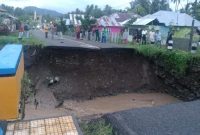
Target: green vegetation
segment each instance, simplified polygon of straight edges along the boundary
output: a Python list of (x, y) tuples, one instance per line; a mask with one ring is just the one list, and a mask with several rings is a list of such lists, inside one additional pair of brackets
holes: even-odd
[(180, 28), (180, 29), (175, 31), (174, 36), (174, 37), (179, 38), (188, 38), (189, 40), (191, 29), (189, 28)]
[(136, 46), (130, 45), (130, 47), (135, 49), (137, 53), (146, 57), (153, 61), (156, 64), (163, 67), (165, 70), (177, 76), (185, 75), (186, 72), (190, 65), (196, 63), (196, 64), (200, 64), (200, 53), (192, 54), (191, 53), (179, 50), (176, 50), (170, 51), (165, 48), (161, 48), (153, 45), (140, 45)]
[(29, 74), (25, 72), (22, 80), (22, 89), (23, 95), (25, 98), (26, 99), (31, 96), (33, 96), (33, 89), (31, 87), (32, 83), (28, 75)]
[(25, 114), (25, 103), (30, 96), (33, 96), (34, 92), (33, 94), (33, 89), (31, 87), (32, 83), (27, 73), (25, 71), (23, 78), (21, 82), (21, 103), (20, 101), (21, 105), (21, 109), (22, 119), (24, 118)]
[(80, 124), (82, 130), (84, 135), (117, 135), (116, 132), (115, 134), (111, 125), (106, 123), (105, 120), (101, 119), (99, 120), (98, 120), (91, 122), (87, 123), (85, 122)]
[[(190, 37), (191, 28), (180, 28), (176, 30), (175, 31), (174, 36), (172, 37), (177, 38), (184, 38), (189, 39)], [(199, 40), (199, 36), (196, 32), (195, 34), (194, 32), (193, 41), (198, 41)]]
[[(16, 44), (20, 43), (18, 39), (18, 37), (17, 33), (13, 33), (7, 36), (0, 36), (0, 46), (3, 46), (7, 44), (11, 44), (16, 43)], [(42, 46), (44, 43), (41, 41), (37, 39), (32, 36), (31, 35), (29, 39), (25, 38), (23, 38), (21, 44), (24, 45), (37, 45)]]

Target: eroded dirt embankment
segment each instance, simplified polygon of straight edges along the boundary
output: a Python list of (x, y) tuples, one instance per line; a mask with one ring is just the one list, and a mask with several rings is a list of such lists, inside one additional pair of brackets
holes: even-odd
[[(161, 91), (166, 88), (155, 74), (153, 67), (149, 62), (142, 57), (135, 54), (133, 49), (110, 49), (92, 50), (73, 48), (58, 48), (46, 47), (48, 48), (38, 49), (30, 48), (26, 51), (25, 56), (25, 61), (28, 72), (32, 80), (35, 87), (44, 87), (49, 90), (54, 92), (54, 96), (58, 99), (90, 99), (101, 96), (114, 95), (119, 93), (136, 92), (152, 92)], [(56, 84), (48, 87), (46, 78), (55, 76), (59, 77), (60, 81)]]

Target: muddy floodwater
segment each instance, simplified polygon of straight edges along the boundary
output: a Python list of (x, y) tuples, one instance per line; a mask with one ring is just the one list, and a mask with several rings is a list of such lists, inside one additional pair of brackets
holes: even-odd
[(65, 100), (62, 106), (58, 108), (54, 108), (57, 103), (56, 99), (54, 98), (53, 94), (48, 91), (40, 91), (36, 96), (39, 102), (37, 109), (35, 109), (35, 106), (33, 102), (28, 103), (26, 106), (25, 115), (25, 119), (29, 119), (46, 118), (56, 116), (67, 115), (71, 114), (77, 116), (81, 118), (88, 117), (97, 117), (102, 115), (106, 113), (110, 113), (129, 109), (145, 107), (150, 107), (163, 105), (168, 104), (175, 103), (180, 101), (173, 97), (166, 94), (158, 93), (152, 93), (140, 94), (136, 93), (126, 94), (120, 94), (116, 96), (99, 97), (92, 100), (79, 101), (71, 100)]

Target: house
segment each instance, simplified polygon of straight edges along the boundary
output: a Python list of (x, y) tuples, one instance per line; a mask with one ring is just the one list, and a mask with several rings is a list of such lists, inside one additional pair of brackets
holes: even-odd
[(138, 18), (139, 16), (137, 14), (133, 13), (115, 13), (108, 16), (104, 16), (98, 19), (97, 20), (97, 24), (99, 28), (100, 31), (102, 31), (103, 27), (107, 28), (107, 30), (108, 30), (111, 42), (117, 42), (117, 41), (120, 37), (121, 32), (124, 28), (124, 25), (132, 19), (134, 18)]
[(115, 17), (111, 16), (104, 16), (98, 19), (97, 20), (97, 24), (99, 27), (100, 32), (104, 26), (105, 27), (107, 28), (109, 32), (114, 33), (120, 33), (121, 29), (122, 29), (122, 25), (118, 22), (116, 21)]
[(120, 38), (120, 34), (122, 30), (123, 26), (123, 25), (119, 23), (121, 22), (117, 22), (115, 16), (104, 16), (98, 19), (97, 20), (97, 24), (98, 28), (101, 33), (100, 36), (102, 33), (102, 29), (105, 28), (106, 28), (108, 32), (107, 39), (108, 40), (110, 40), (110, 42), (116, 42), (114, 43), (118, 42), (118, 41)]
[(120, 23), (122, 25), (124, 25), (129, 21), (134, 18), (139, 18), (140, 16), (134, 13), (127, 12), (129, 13), (115, 13), (110, 16), (113, 16), (114, 17), (116, 21)]
[(109, 16), (104, 16), (98, 19), (97, 20), (98, 27), (99, 25), (101, 30), (102, 27), (104, 27), (108, 28), (110, 32), (117, 33), (119, 33), (125, 24), (133, 18), (138, 18), (138, 15), (133, 13), (115, 13)]
[[(189, 15), (185, 13), (179, 13), (171, 11), (166, 11), (160, 10), (162, 11), (159, 11), (151, 15), (147, 15), (143, 17), (136, 20), (133, 24), (134, 25), (144, 26), (145, 25), (153, 25), (151, 24), (167, 26), (186, 27), (191, 27), (193, 19), (194, 18)], [(198, 27), (200, 26), (200, 21), (199, 21), (195, 19), (195, 26)]]
[[(161, 33), (162, 34), (163, 44), (166, 43), (166, 39), (169, 31), (172, 26), (176, 28), (180, 31), (183, 29), (189, 29), (189, 32), (192, 25), (193, 17), (185, 13), (181, 13), (170, 11), (165, 11), (161, 10), (153, 14), (147, 15), (138, 19), (133, 23), (131, 28), (129, 28), (129, 33), (130, 35), (133, 33), (134, 29), (139, 28), (153, 29), (156, 30), (158, 29)], [(194, 27), (199, 27), (200, 25), (200, 21), (199, 21), (195, 19)], [(187, 34), (188, 37), (190, 35), (188, 34), (189, 33), (185, 34), (185, 39)], [(189, 37), (186, 38), (190, 39), (189, 38)], [(184, 34), (183, 32), (182, 34)]]
[(67, 26), (71, 25), (76, 26), (80, 26), (81, 24), (81, 19), (84, 19), (86, 17), (82, 14), (69, 14), (69, 18), (67, 18), (65, 19), (66, 23)]

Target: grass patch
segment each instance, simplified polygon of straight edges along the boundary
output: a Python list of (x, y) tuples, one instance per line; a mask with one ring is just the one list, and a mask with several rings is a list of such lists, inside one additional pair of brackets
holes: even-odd
[(29, 39), (28, 37), (28, 39), (24, 37), (20, 43), (18, 39), (18, 34), (16, 33), (11, 33), (10, 35), (6, 36), (0, 36), (0, 46), (3, 46), (7, 44), (18, 44), (27, 45), (42, 46), (44, 43), (41, 41), (32, 36), (31, 35)]
[(106, 123), (105, 120), (101, 119), (100, 120), (96, 120), (91, 122), (82, 122), (80, 125), (80, 126), (82, 130), (84, 135), (117, 135), (117, 133), (115, 133), (111, 125)]
[(178, 50), (174, 50), (170, 51), (163, 47), (158, 47), (154, 45), (131, 45), (128, 47), (136, 49), (136, 53), (137, 53), (146, 57), (151, 60), (155, 63), (160, 65), (161, 66), (165, 69), (165, 71), (169, 72), (174, 75), (179, 76), (185, 75), (187, 71), (191, 64), (195, 64), (193, 63), (200, 65), (200, 54), (198, 51), (196, 54), (192, 54), (189, 52)]
[(29, 97), (34, 96), (34, 93), (32, 87), (31, 88), (32, 83), (27, 73), (28, 72), (24, 72), (24, 75), (21, 82), (21, 87), (22, 85), (21, 90), (21, 109), (22, 119), (24, 118), (25, 114), (25, 104)]

